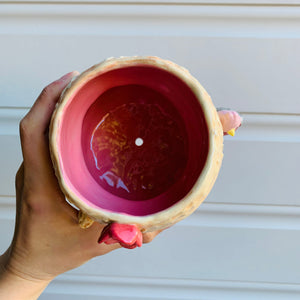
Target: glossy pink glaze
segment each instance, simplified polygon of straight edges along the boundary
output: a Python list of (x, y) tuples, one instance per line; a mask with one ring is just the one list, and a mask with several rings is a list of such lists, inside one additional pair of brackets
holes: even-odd
[[(89, 109), (84, 119), (83, 126), (84, 138), (82, 144), (88, 168), (96, 181), (105, 189), (111, 193), (122, 198), (139, 201), (154, 198), (167, 190), (182, 177), (187, 161), (187, 135), (184, 124), (180, 116), (168, 99), (152, 89), (139, 85), (127, 85), (113, 88), (101, 95)], [(96, 112), (102, 111), (108, 102), (118, 105), (102, 118), (95, 128), (90, 126), (89, 120), (98, 120), (94, 116)], [(136, 139), (140, 139), (142, 145), (136, 145)]]
[(104, 228), (99, 239), (98, 243), (104, 243), (108, 245), (119, 243), (122, 247), (130, 249), (133, 249), (137, 247), (141, 247), (143, 242), (143, 238), (141, 232), (137, 226), (133, 224), (125, 224), (111, 223)]
[[(110, 71), (91, 80), (78, 90), (64, 110), (59, 132), (58, 143), (63, 174), (66, 182), (79, 197), (90, 206), (115, 212), (141, 216), (159, 212), (171, 206), (182, 199), (191, 189), (203, 169), (208, 153), (208, 132), (206, 122), (200, 105), (190, 89), (179, 79), (168, 72), (158, 68), (141, 65)], [(139, 146), (135, 144), (136, 138), (143, 138), (143, 145)]]

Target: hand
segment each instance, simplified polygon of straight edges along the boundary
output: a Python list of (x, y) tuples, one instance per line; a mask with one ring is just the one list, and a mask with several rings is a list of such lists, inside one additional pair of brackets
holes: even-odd
[[(0, 295), (6, 289), (6, 299), (18, 299), (23, 295), (23, 299), (35, 299), (53, 278), (60, 274), (79, 266), (96, 256), (103, 255), (120, 247), (119, 244), (109, 245), (97, 243), (104, 226), (96, 222), (88, 229), (81, 229), (78, 224), (78, 211), (67, 203), (63, 194), (59, 187), (52, 165), (49, 152), (48, 137), (48, 129), (50, 120), (56, 104), (62, 91), (78, 72), (71, 72), (46, 87), (40, 95), (29, 112), (20, 123), (20, 132), (23, 160), (16, 176), (16, 194), (17, 206), (15, 232), (11, 246), (1, 258), (0, 265)], [(143, 234), (143, 243), (150, 242), (159, 232)], [(16, 289), (17, 282), (22, 282), (22, 286), (28, 293)], [(12, 296), (17, 292), (16, 298)]]

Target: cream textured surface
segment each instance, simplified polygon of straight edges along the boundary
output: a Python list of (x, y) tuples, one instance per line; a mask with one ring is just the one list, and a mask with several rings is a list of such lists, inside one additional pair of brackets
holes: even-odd
[(207, 1), (173, 1), (163, 0), (131, 2), (125, 1), (67, 1), (0, 1), (0, 175), (0, 252), (7, 248), (12, 235), (14, 223), (14, 175), (21, 160), (18, 136), (18, 123), (44, 86), (51, 81), (74, 69), (83, 70), (107, 57), (125, 55), (156, 55), (176, 62), (185, 67), (203, 84), (217, 107), (230, 107), (243, 113), (244, 124), (235, 137), (225, 137), (223, 165), (215, 186), (206, 200), (193, 215), (163, 233), (152, 243), (134, 251), (118, 251), (92, 261), (78, 269), (57, 278), (42, 295), (41, 300), (96, 299), (121, 300), (134, 299), (211, 300), (278, 299), (283, 300), (300, 299), (300, 262), (299, 258), (300, 206), (299, 172), (300, 162), (300, 107), (299, 103), (300, 85), (300, 2), (296, 0), (284, 1), (220, 0), (209, 6)]

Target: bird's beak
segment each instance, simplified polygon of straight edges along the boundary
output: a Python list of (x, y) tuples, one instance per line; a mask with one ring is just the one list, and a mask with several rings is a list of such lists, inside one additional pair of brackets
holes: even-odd
[(234, 128), (228, 131), (227, 132), (229, 135), (234, 136), (235, 134), (235, 129)]

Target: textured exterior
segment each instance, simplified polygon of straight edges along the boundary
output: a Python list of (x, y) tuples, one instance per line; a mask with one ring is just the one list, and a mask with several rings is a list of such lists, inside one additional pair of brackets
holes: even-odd
[[(95, 221), (102, 223), (116, 222), (121, 223), (136, 224), (142, 232), (166, 228), (176, 223), (191, 214), (203, 201), (211, 190), (219, 172), (221, 166), (223, 155), (223, 130), (215, 108), (209, 95), (196, 79), (185, 69), (169, 61), (164, 60), (157, 57), (147, 56), (143, 57), (136, 56), (130, 57), (110, 58), (90, 68), (84, 72), (69, 84), (63, 92), (52, 118), (50, 126), (50, 150), (51, 156), (57, 177), (59, 181), (61, 188), (68, 200)], [(102, 73), (119, 68), (142, 64), (157, 67), (173, 73), (189, 86), (197, 98), (201, 105), (205, 116), (208, 129), (209, 146), (208, 157), (202, 172), (190, 192), (181, 200), (169, 208), (154, 214), (143, 216), (133, 216), (126, 214), (121, 214), (90, 207), (79, 198), (67, 185), (62, 175), (56, 140), (59, 128), (59, 124), (64, 107), (68, 103), (69, 97), (87, 82)]]

